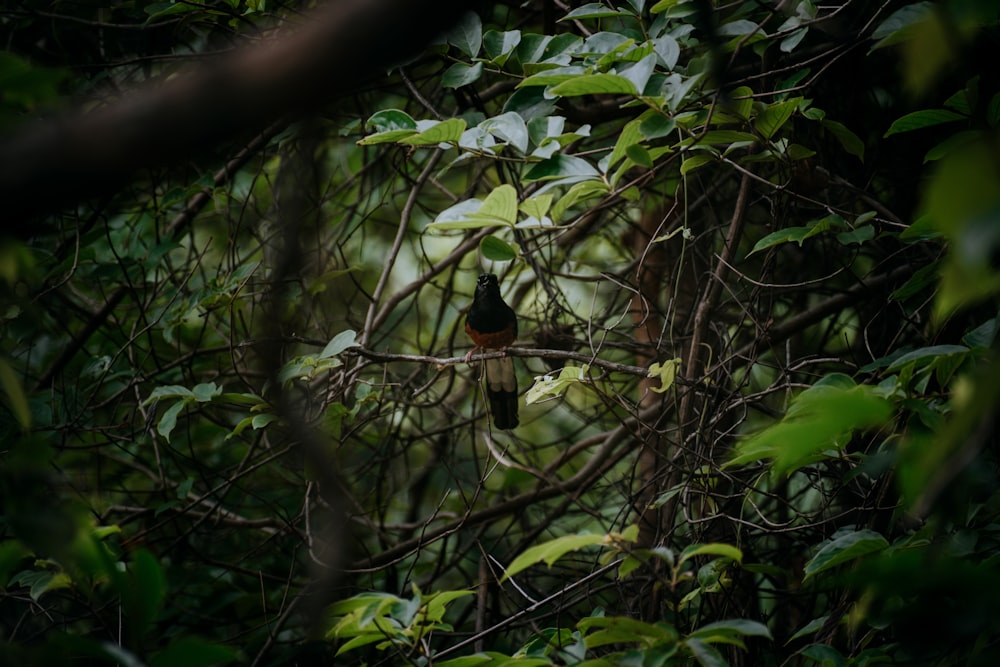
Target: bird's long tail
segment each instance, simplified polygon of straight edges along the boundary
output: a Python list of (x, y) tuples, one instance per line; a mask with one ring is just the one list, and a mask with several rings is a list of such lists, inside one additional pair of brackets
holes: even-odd
[(485, 374), (487, 394), (495, 427), (499, 429), (513, 429), (519, 425), (517, 410), (517, 386), (513, 363), (513, 359), (505, 356), (486, 360)]

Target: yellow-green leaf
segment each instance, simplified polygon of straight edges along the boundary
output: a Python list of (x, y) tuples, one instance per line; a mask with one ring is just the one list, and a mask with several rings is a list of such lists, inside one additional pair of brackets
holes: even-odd
[(565, 554), (589, 546), (599, 545), (605, 542), (606, 536), (598, 534), (580, 534), (560, 537), (530, 548), (514, 559), (508, 567), (501, 581), (508, 579), (523, 570), (537, 563), (544, 562), (550, 567)]

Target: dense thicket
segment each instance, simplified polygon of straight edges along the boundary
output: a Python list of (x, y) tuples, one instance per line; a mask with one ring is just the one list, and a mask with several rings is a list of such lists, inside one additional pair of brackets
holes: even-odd
[[(0, 190), (9, 203), (0, 267), (0, 432), (0, 597), (0, 657), (14, 665), (74, 660), (128, 664), (298, 663), (481, 665), (865, 664), (879, 661), (992, 664), (1000, 653), (997, 550), (997, 299), (1000, 283), (1000, 81), (993, 67), (1000, 11), (977, 2), (711, 2), (707, 0), (484, 3), (462, 14), (449, 3), (344, 2), (315, 7), (237, 1), (110, 5), (26, 1), (0, 11)], [(520, 375), (519, 428), (494, 430), (463, 323), (479, 273), (495, 273), (519, 318), (519, 341), (508, 350)]]

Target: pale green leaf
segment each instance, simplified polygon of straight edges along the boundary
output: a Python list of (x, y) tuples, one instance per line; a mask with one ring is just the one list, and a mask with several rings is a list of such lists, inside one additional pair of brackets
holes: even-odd
[(435, 145), (440, 143), (457, 142), (461, 137), (467, 126), (466, 121), (460, 118), (454, 118), (436, 123), (427, 129), (417, 134), (403, 138), (397, 142), (402, 144), (418, 146)]
[(557, 376), (548, 375), (536, 376), (533, 384), (526, 393), (525, 402), (529, 405), (545, 399), (559, 397), (572, 385), (586, 380), (586, 376), (589, 366), (585, 365), (580, 367), (570, 366), (564, 367)]
[(503, 184), (496, 188), (487, 196), (479, 210), (470, 216), (476, 219), (484, 219), (493, 221), (497, 224), (515, 225), (517, 219), (518, 204), (516, 191), (511, 184)]
[(673, 385), (676, 375), (681, 363), (681, 358), (678, 357), (667, 361), (662, 364), (658, 362), (652, 364), (649, 368), (648, 377), (658, 377), (660, 381), (660, 387), (652, 387), (652, 391), (658, 393), (662, 393), (668, 390)]
[(222, 394), (222, 387), (217, 386), (214, 382), (210, 383), (201, 383), (193, 387), (191, 394), (197, 402), (209, 402), (214, 398)]
[(446, 38), (448, 43), (454, 45), (472, 59), (478, 55), (482, 42), (482, 24), (478, 15), (472, 11), (464, 13), (459, 20), (448, 32)]
[(587, 74), (570, 78), (550, 88), (549, 92), (554, 95), (565, 97), (588, 95), (619, 94), (638, 96), (639, 92), (634, 83), (624, 76), (604, 73)]
[(483, 62), (478, 62), (472, 65), (462, 63), (454, 63), (445, 71), (441, 78), (441, 85), (445, 88), (458, 88), (475, 82), (481, 77), (483, 70)]
[(540, 220), (545, 217), (549, 211), (555, 196), (550, 193), (545, 193), (525, 200), (519, 206), (520, 210), (526, 215)]
[(589, 546), (599, 545), (605, 543), (606, 536), (598, 534), (580, 534), (560, 537), (528, 549), (513, 560), (507, 568), (501, 581), (505, 580), (535, 564), (544, 562), (550, 567), (565, 554)]
[(191, 399), (195, 397), (189, 388), (178, 385), (165, 385), (156, 388), (152, 391), (149, 397), (143, 402), (143, 406), (149, 405), (157, 400), (165, 398), (178, 398)]
[(318, 358), (323, 359), (333, 357), (338, 355), (350, 348), (359, 346), (356, 340), (357, 334), (352, 330), (346, 330), (339, 333), (331, 339), (321, 352)]
[(691, 545), (685, 548), (679, 557), (679, 562), (682, 563), (696, 556), (707, 555), (717, 556), (731, 559), (742, 564), (743, 555), (741, 550), (736, 547), (727, 544), (719, 543), (709, 543), (707, 544), (701, 544)]
[(500, 32), (501, 31), (490, 30), (483, 35), (483, 48), (486, 56), (491, 63), (501, 67), (504, 65), (511, 54), (521, 41), (521, 31), (515, 30)]
[(170, 434), (176, 425), (179, 414), (188, 402), (185, 400), (179, 400), (165, 410), (158, 423), (157, 428), (157, 432), (169, 442)]

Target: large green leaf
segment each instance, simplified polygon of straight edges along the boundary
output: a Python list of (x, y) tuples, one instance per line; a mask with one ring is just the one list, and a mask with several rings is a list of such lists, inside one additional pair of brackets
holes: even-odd
[(884, 550), (889, 546), (888, 541), (880, 534), (874, 531), (865, 529), (851, 532), (840, 536), (825, 544), (806, 564), (804, 568), (804, 579), (806, 580), (822, 572), (869, 554)]
[(621, 94), (637, 96), (639, 92), (634, 83), (624, 76), (612, 74), (599, 73), (570, 77), (550, 89), (551, 94), (566, 97), (589, 95), (614, 94)]
[(800, 394), (793, 402), (788, 412), (781, 421), (739, 443), (728, 465), (740, 465), (768, 459), (775, 474), (784, 475), (829, 456), (837, 456), (853, 432), (882, 425), (891, 417), (891, 406), (873, 387), (862, 385), (855, 386), (848, 376), (834, 375), (825, 378)]
[(426, 129), (416, 134), (400, 139), (397, 143), (416, 146), (432, 146), (440, 143), (457, 142), (461, 137), (466, 128), (466, 120), (459, 118), (454, 118), (435, 123)]
[(501, 581), (505, 580), (535, 564), (543, 562), (550, 567), (567, 553), (581, 549), (585, 547), (599, 545), (605, 543), (607, 539), (606, 535), (594, 534), (579, 534), (560, 537), (530, 548), (514, 559), (506, 569)]
[(483, 33), (481, 20), (476, 13), (471, 11), (464, 14), (459, 20), (448, 32), (446, 37), (449, 44), (456, 46), (466, 55), (472, 58), (477, 56), (482, 45)]
[(895, 120), (883, 136), (888, 137), (894, 134), (907, 132), (962, 120), (968, 120), (967, 116), (945, 109), (929, 109), (909, 113)]
[(766, 139), (771, 139), (786, 123), (801, 103), (801, 98), (794, 98), (769, 105), (760, 112), (754, 122), (755, 129)]

